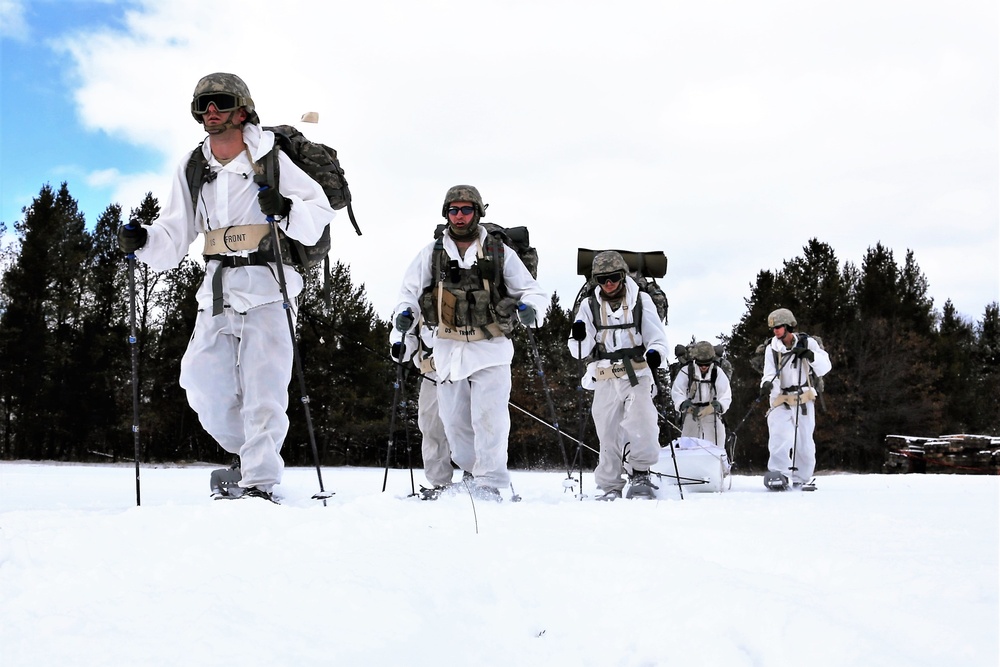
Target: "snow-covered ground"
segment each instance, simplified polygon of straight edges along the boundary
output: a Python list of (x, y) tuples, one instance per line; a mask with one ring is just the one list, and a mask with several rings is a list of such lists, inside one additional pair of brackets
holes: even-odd
[[(212, 502), (208, 496), (208, 467), (142, 468), (141, 507), (136, 507), (132, 467), (4, 463), (0, 465), (0, 666), (80, 666), (357, 665), (608, 666), (984, 666), (1000, 665), (998, 602), (1000, 479), (993, 477), (914, 475), (821, 475), (817, 493), (767, 493), (758, 477), (738, 477), (725, 493), (685, 493), (684, 500), (593, 502), (563, 492), (563, 472), (513, 472), (522, 503), (487, 504), (460, 494), (431, 503), (410, 499), (410, 472), (392, 469), (384, 494), (381, 469), (322, 469), (326, 488), (337, 493), (325, 505), (309, 497), (319, 489), (315, 468), (289, 469), (281, 489), (283, 507), (258, 500)], [(593, 477), (587, 473), (583, 492), (593, 496)]]

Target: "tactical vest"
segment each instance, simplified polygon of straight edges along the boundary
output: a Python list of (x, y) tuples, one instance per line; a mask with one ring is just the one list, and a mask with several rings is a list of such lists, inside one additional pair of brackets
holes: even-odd
[(470, 269), (460, 268), (458, 260), (451, 259), (443, 247), (443, 239), (438, 239), (434, 246), (432, 264), (433, 281), (422, 293), (419, 301), (422, 317), (428, 325), (437, 327), (438, 337), (469, 341), (490, 339), (500, 335), (510, 337), (516, 324), (515, 314), (517, 301), (508, 297), (503, 279), (505, 248), (503, 243), (488, 232), (484, 241), (477, 240), (477, 261)]

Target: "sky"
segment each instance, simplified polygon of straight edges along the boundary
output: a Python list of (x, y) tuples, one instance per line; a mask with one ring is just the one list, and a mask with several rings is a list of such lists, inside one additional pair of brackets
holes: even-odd
[(563, 491), (561, 472), (513, 472), (521, 503), (471, 501), (467, 495), (446, 496), (432, 503), (406, 498), (411, 486), (407, 470), (392, 470), (382, 494), (382, 469), (324, 468), (325, 487), (337, 493), (324, 505), (309, 498), (318, 489), (315, 469), (288, 469), (280, 507), (263, 500), (210, 501), (207, 466), (141, 468), (141, 506), (136, 507), (133, 467), (0, 463), (0, 661), (4, 667), (142, 665), (146, 667), (214, 667), (220, 664), (434, 666), (446, 664), (624, 667), (718, 666), (817, 667), (994, 667), (1000, 663), (1000, 515), (1000, 477), (945, 475), (820, 475), (817, 492), (767, 492), (758, 476), (737, 476), (722, 493), (670, 492), (661, 500), (594, 502), (592, 474), (585, 474), (585, 500)]
[(670, 264), (661, 284), (670, 299), (669, 344), (727, 334), (739, 320), (759, 270), (778, 270), (813, 238), (832, 246), (841, 262), (859, 263), (878, 242), (891, 249), (900, 265), (912, 249), (939, 310), (947, 299), (972, 323), (1000, 296), (1000, 94), (1000, 11), (993, 0), (842, 0), (837, 2), (626, 0), (514, 0), (472, 3), (455, 0), (284, 1), (279, 12), (256, 0), (0, 0), (2, 92), (0, 99), (0, 218), (10, 229), (43, 185), (66, 182), (91, 225), (112, 201), (128, 212), (149, 192), (162, 198), (181, 158), (204, 136), (188, 112), (194, 84), (210, 71), (233, 71), (247, 81), (263, 124), (297, 123), (305, 111), (319, 112), (319, 124), (298, 124), (309, 136), (337, 148), (349, 179), (363, 236), (356, 237), (345, 215), (334, 221), (334, 256), (347, 263), (381, 318), (391, 315), (405, 267), (433, 233), (446, 189), (461, 182), (476, 185), (490, 205), (486, 221), (508, 226), (527, 225), (539, 254), (539, 283), (570, 307), (580, 286), (576, 249), (663, 250)]

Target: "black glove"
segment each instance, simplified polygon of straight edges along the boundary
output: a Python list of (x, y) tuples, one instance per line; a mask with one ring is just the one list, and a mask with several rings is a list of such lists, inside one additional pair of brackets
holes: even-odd
[(655, 370), (659, 368), (661, 364), (661, 357), (658, 351), (650, 349), (646, 351), (645, 355), (645, 359), (648, 365), (651, 370)]
[(134, 225), (130, 224), (121, 226), (118, 232), (118, 240), (120, 249), (127, 254), (131, 254), (145, 245), (149, 234), (143, 225)]
[(765, 396), (769, 395), (772, 391), (773, 385), (772, 381), (765, 381), (761, 386), (761, 390), (760, 395)]
[(716, 400), (712, 400), (711, 405), (715, 413), (719, 414), (719, 415), (723, 414), (723, 410), (720, 402)]
[(586, 324), (581, 320), (577, 320), (572, 324), (571, 333), (572, 338), (577, 341), (584, 341), (586, 338)]
[(796, 346), (792, 349), (792, 353), (799, 359), (805, 359), (810, 362), (814, 361), (815, 357), (814, 352), (807, 347)]
[(395, 328), (399, 331), (405, 333), (411, 328), (414, 322), (413, 316), (409, 309), (406, 309), (396, 316), (395, 321)]
[(693, 405), (692, 401), (690, 399), (686, 399), (678, 406), (678, 412), (683, 413), (691, 410)]
[(400, 342), (392, 343), (390, 352), (392, 357), (398, 361), (402, 359), (403, 353), (403, 347)]
[(266, 176), (262, 174), (254, 176), (254, 182), (258, 184), (259, 188), (258, 193), (258, 200), (261, 211), (267, 216), (272, 217), (286, 217), (291, 207), (291, 202), (289, 198), (284, 197), (275, 189), (270, 187), (266, 182)]

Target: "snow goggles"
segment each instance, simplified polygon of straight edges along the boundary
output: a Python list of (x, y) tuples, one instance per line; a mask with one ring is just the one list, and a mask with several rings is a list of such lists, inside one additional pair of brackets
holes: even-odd
[(620, 283), (624, 278), (624, 271), (614, 271), (616, 272), (596, 274), (595, 273), (594, 278), (597, 284), (602, 285), (609, 283)]
[(241, 106), (240, 101), (236, 96), (228, 93), (209, 93), (198, 95), (192, 102), (192, 109), (193, 113), (201, 115), (206, 113), (210, 104), (214, 104), (219, 112), (227, 112), (232, 111)]
[(460, 213), (463, 215), (469, 215), (473, 214), (476, 210), (474, 206), (465, 206), (457, 207), (453, 206), (449, 207), (447, 211), (449, 215), (457, 215)]

